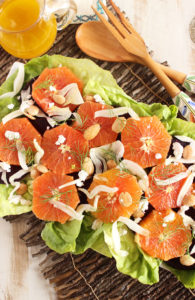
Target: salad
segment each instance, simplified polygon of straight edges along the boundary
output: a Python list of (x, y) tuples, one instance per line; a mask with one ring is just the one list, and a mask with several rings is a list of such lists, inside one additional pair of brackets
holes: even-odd
[(195, 248), (194, 239), (195, 223), (194, 219), (195, 197), (195, 124), (177, 118), (177, 106), (168, 106), (157, 103), (150, 105), (136, 102), (119, 87), (109, 71), (105, 71), (88, 59), (77, 59), (56, 55), (50, 56), (46, 55), (32, 60), (25, 65), (16, 61), (11, 69), (6, 80), (0, 88), (0, 179), (0, 217), (25, 213), (32, 210), (36, 217), (46, 222), (41, 237), (51, 249), (61, 254), (68, 252), (79, 255), (90, 248), (108, 257), (114, 257), (118, 271), (133, 277), (144, 284), (153, 284), (159, 281), (159, 266), (168, 269), (188, 288), (195, 288)]

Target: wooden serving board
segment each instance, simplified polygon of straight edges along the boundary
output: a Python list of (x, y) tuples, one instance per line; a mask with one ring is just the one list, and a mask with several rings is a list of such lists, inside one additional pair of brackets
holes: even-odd
[[(116, 268), (114, 259), (107, 258), (90, 250), (81, 255), (75, 256), (68, 254), (60, 255), (51, 250), (45, 245), (40, 236), (44, 223), (36, 218), (31, 212), (20, 216), (11, 216), (4, 218), (13, 224), (16, 236), (21, 231), (20, 237), (28, 247), (32, 247), (33, 257), (38, 257), (40, 264), (40, 271), (45, 279), (48, 279), (55, 289), (58, 299), (68, 299), (86, 300), (98, 299), (105, 300), (110, 299), (117, 300), (121, 299), (142, 300), (146, 299), (151, 300), (160, 299), (164, 300), (177, 299), (192, 299), (194, 298), (190, 291), (184, 288), (182, 284), (170, 273), (162, 269), (160, 271), (160, 282), (152, 286), (144, 285), (129, 277), (118, 272)], [(130, 63), (126, 64), (122, 63), (110, 63), (93, 60), (103, 68), (111, 71), (120, 86), (125, 92), (136, 100), (147, 103), (160, 102), (168, 105), (172, 103), (171, 99), (154, 75), (145, 67)], [(79, 58), (86, 57), (77, 46), (74, 37), (78, 25), (70, 25), (67, 29), (58, 34), (55, 44), (48, 54), (59, 54)], [(0, 83), (4, 81), (10, 67), (16, 59), (5, 53), (1, 48), (0, 53)], [(17, 265), (18, 275), (20, 272), (20, 268), (27, 268), (25, 262), (21, 260)], [(23, 251), (19, 246), (15, 251)], [(24, 260), (27, 256), (24, 250)], [(17, 300), (17, 297), (12, 298)]]

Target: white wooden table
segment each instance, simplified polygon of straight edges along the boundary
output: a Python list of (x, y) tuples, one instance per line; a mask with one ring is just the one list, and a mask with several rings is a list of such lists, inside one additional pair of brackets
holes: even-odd
[[(116, 2), (128, 15), (132, 23), (145, 40), (150, 49), (154, 50), (156, 59), (160, 61), (167, 60), (172, 67), (187, 73), (192, 73), (195, 68), (195, 46), (190, 39), (189, 32), (189, 24), (192, 18), (195, 17), (195, 0), (116, 0)], [(23, 242), (18, 237), (24, 230), (24, 224), (19, 223), (12, 225), (0, 219), (0, 226), (1, 230), (0, 239), (0, 300), (51, 300), (55, 299), (55, 294), (51, 286), (41, 276), (38, 265), (39, 261), (31, 257), (31, 249), (27, 249)]]

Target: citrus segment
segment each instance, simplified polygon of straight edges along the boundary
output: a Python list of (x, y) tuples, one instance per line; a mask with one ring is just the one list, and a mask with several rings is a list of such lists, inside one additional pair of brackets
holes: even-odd
[(186, 167), (181, 163), (177, 163), (179, 164), (171, 164), (167, 165), (163, 164), (157, 166), (152, 169), (148, 177), (149, 179), (149, 191), (150, 195), (148, 199), (150, 203), (156, 210), (160, 211), (165, 210), (169, 208), (176, 208), (177, 206), (177, 198), (180, 191), (186, 179), (187, 178), (185, 178), (173, 183), (165, 185), (160, 185), (158, 182), (159, 178), (161, 180), (166, 180), (175, 176), (183, 172), (186, 172)]
[(124, 157), (137, 163), (144, 168), (151, 167), (157, 165), (161, 163), (166, 159), (169, 149), (171, 142), (171, 137), (168, 133), (163, 125), (157, 117), (153, 116), (154, 117), (144, 117), (137, 120), (130, 118), (127, 121), (126, 127), (122, 132), (121, 136), (121, 140), (124, 145), (125, 149)]
[[(96, 212), (94, 212), (94, 216), (98, 219), (102, 220), (105, 223), (113, 222), (117, 220), (121, 216), (130, 218), (134, 211), (138, 209), (139, 205), (139, 201), (141, 197), (142, 192), (137, 182), (136, 177), (124, 172), (117, 169), (112, 169), (101, 174), (95, 176), (91, 185), (89, 189), (89, 192), (93, 190), (96, 186), (102, 185), (113, 188), (118, 188), (118, 192), (112, 193), (103, 192), (97, 193), (100, 197), (98, 201), (98, 207)], [(88, 200), (89, 203), (92, 204), (94, 203), (94, 198)]]
[(79, 122), (74, 122), (73, 127), (83, 133), (91, 126), (96, 124), (100, 124), (100, 128), (99, 132), (93, 139), (89, 140), (89, 146), (90, 148), (97, 147), (114, 142), (115, 141), (117, 137), (117, 133), (113, 132), (112, 129), (112, 125), (116, 119), (115, 117), (111, 118), (103, 117), (99, 117), (95, 118), (94, 116), (96, 111), (100, 111), (100, 110), (112, 108), (111, 106), (106, 105), (98, 103), (96, 103), (88, 101), (80, 105), (77, 112), (80, 116), (81, 120), (81, 124), (77, 123)]
[[(182, 217), (170, 209), (162, 212), (158, 212), (154, 210), (138, 224), (151, 232), (148, 237), (142, 235), (136, 234), (136, 240), (142, 249), (148, 254), (153, 257), (161, 259), (166, 261), (184, 255), (191, 243), (192, 237), (190, 229), (184, 226)], [(170, 220), (165, 221), (165, 217)]]
[[(43, 110), (43, 111), (47, 112), (50, 107), (54, 102), (55, 106), (61, 107), (65, 107), (63, 105), (59, 105), (54, 101), (53, 97), (55, 93), (55, 89), (60, 90), (66, 86), (72, 83), (77, 83), (78, 86), (81, 93), (82, 93), (83, 85), (82, 81), (75, 76), (68, 68), (64, 67), (57, 67), (59, 68), (54, 68), (50, 69), (46, 68), (32, 85), (32, 96), (33, 98), (36, 102)], [(72, 110), (74, 110), (76, 106), (71, 104), (67, 106)]]
[(59, 174), (66, 174), (75, 172), (80, 171), (83, 162), (88, 153), (88, 142), (84, 139), (82, 134), (76, 130), (66, 124), (64, 124), (54, 128), (46, 131), (43, 136), (42, 143), (42, 147), (44, 150), (44, 155), (41, 162), (49, 169)]
[(48, 172), (36, 178), (33, 183), (33, 204), (32, 209), (35, 215), (40, 219), (48, 221), (57, 221), (61, 223), (65, 223), (70, 217), (69, 215), (59, 209), (54, 207), (54, 205), (49, 202), (51, 199), (55, 201), (56, 200), (61, 202), (75, 209), (79, 203), (79, 199), (76, 187), (73, 185), (60, 189), (58, 187), (66, 183), (73, 181), (73, 177), (65, 175), (56, 174), (52, 172)]
[[(13, 119), (9, 121), (5, 124), (3, 125), (1, 122), (0, 129), (0, 160), (9, 164), (15, 165), (19, 165), (18, 153), (16, 145), (19, 142), (25, 149), (29, 153), (36, 152), (33, 142), (35, 138), (40, 145), (41, 143), (42, 138), (41, 136), (38, 132), (33, 126), (27, 118), (19, 118), (17, 119)], [(9, 139), (9, 134), (14, 135), (12, 134), (16, 134), (18, 138)]]

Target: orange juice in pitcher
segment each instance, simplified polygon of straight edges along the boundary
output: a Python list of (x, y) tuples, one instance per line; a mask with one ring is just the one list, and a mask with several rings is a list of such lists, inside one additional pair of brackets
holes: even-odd
[(49, 15), (45, 13), (46, 3), (47, 0), (5, 0), (1, 1), (0, 8), (0, 45), (9, 53), (17, 57), (24, 58), (30, 58), (35, 57), (41, 55), (46, 52), (52, 46), (56, 36), (57, 30), (57, 24), (55, 15), (53, 13), (49, 14)]

